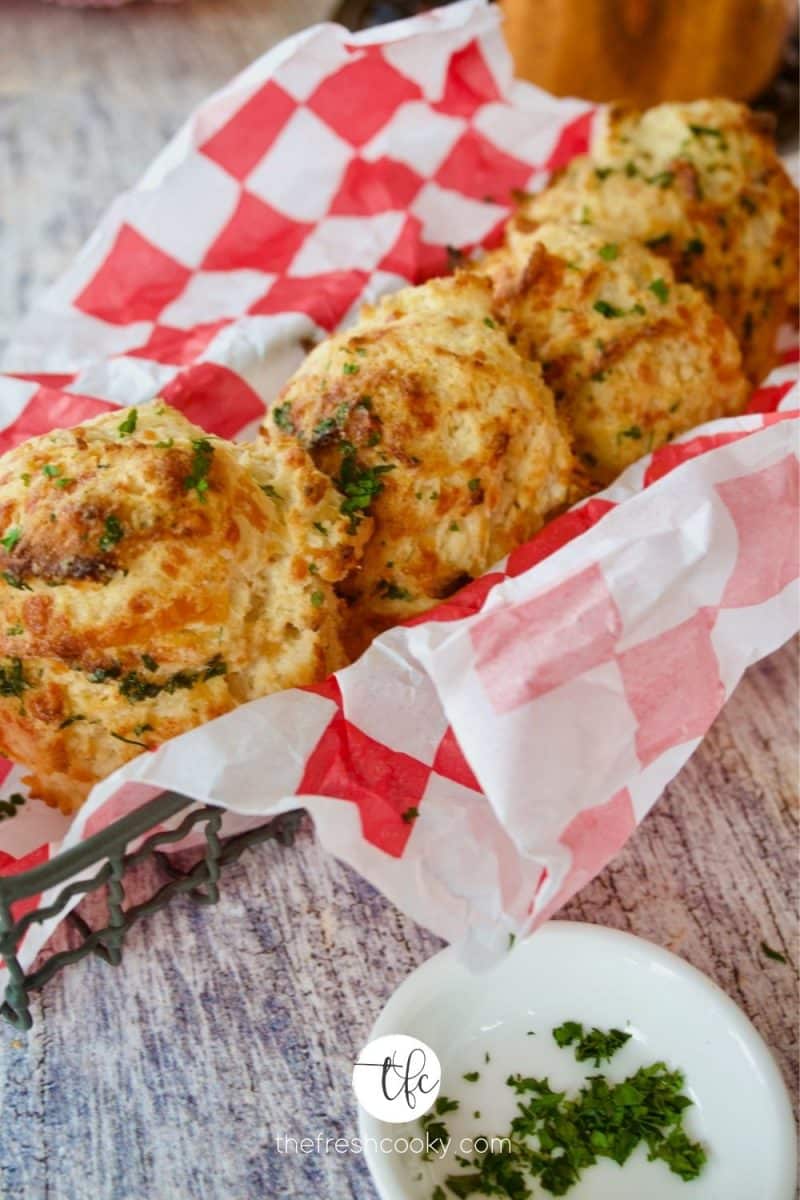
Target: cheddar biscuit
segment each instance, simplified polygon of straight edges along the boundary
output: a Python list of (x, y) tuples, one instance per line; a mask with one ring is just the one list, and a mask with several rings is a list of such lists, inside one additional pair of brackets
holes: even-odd
[(262, 694), (322, 679), (345, 662), (339, 634), (341, 607), (331, 584), (355, 566), (367, 528), (350, 534), (334, 489), (293, 439), (279, 438), (239, 447), (206, 435), (177, 412), (157, 401), (33, 439), (0, 458), (0, 751), (29, 768), (31, 792), (68, 812), (78, 807), (94, 783), (137, 754)]
[(357, 653), (375, 633), (440, 602), (531, 536), (568, 501), (572, 460), (569, 445), (538, 367), (519, 356), (492, 310), (492, 288), (487, 280), (464, 272), (389, 296), (364, 312), (356, 326), (319, 344), (284, 389), (270, 422), (291, 430), (345, 496), (344, 509), (356, 527), (365, 511), (373, 513), (376, 528), (366, 546), (362, 568), (342, 583), (350, 603), (349, 648)]
[(594, 486), (606, 485), (634, 460), (681, 432), (710, 419), (740, 412), (749, 393), (735, 339), (701, 294), (688, 285), (676, 283), (670, 265), (636, 242), (610, 236), (592, 226), (550, 223), (528, 233), (512, 228), (505, 247), (488, 256), (482, 268), (494, 283), (497, 311), (520, 348), (542, 363), (544, 375), (573, 434), (576, 455)]
[(775, 345), (778, 328), (790, 319), (798, 301), (798, 195), (779, 158), (761, 116), (729, 100), (703, 100), (685, 104), (663, 104), (642, 112), (619, 105), (607, 109), (589, 155), (575, 159), (547, 190), (522, 202), (515, 220), (516, 227), (556, 220), (582, 221), (595, 227), (635, 238), (669, 262), (678, 280), (698, 287), (732, 330), (740, 344), (746, 373), (753, 383), (759, 383), (777, 361)]

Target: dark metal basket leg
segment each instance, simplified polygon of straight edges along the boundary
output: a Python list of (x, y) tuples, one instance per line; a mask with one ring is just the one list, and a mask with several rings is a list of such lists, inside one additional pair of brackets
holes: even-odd
[(25, 1031), (31, 1028), (33, 1021), (30, 1010), (25, 976), (17, 957), (17, 937), (9, 906), (2, 903), (0, 907), (0, 955), (8, 971), (9, 979), (5, 991), (5, 998), (0, 1010), (0, 1015), (18, 1029)]
[(219, 900), (219, 881), (221, 845), (219, 835), (222, 819), (222, 810), (210, 814), (205, 825), (206, 851), (204, 859), (206, 871), (206, 889), (199, 888), (193, 889), (192, 896), (198, 903), (212, 904)]
[(124, 890), (122, 879), (125, 868), (124, 857), (121, 853), (109, 858), (111, 873), (108, 883), (108, 906), (109, 914), (108, 927), (103, 938), (107, 961), (113, 965), (117, 965), (121, 962), (122, 946), (125, 931)]

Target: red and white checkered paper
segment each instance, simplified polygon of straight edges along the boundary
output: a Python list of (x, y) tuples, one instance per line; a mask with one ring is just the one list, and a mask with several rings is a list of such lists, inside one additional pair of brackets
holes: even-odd
[[(781, 645), (798, 626), (796, 369), (787, 363), (756, 396), (749, 415), (709, 424), (634, 465), (611, 489), (579, 505), (435, 612), (379, 638), (363, 658), (319, 687), (266, 697), (143, 755), (98, 787), (72, 824), (34, 801), (0, 826), (0, 871), (15, 872), (53, 856), (166, 788), (221, 805), (251, 820), (303, 805), (312, 813), (321, 841), (420, 922), (448, 939), (466, 938), (477, 960), (543, 921), (609, 862), (695, 748), (748, 665)], [(204, 428), (224, 436), (251, 435), (278, 388), (304, 356), (301, 340), (346, 324), (364, 300), (446, 269), (448, 243), (467, 251), (498, 239), (513, 188), (541, 186), (551, 171), (586, 149), (594, 110), (583, 101), (557, 100), (512, 78), (495, 8), (471, 1), (354, 37), (333, 24), (310, 29), (274, 48), (199, 109), (134, 190), (116, 201), (75, 263), (25, 321), (0, 382), (0, 450), (43, 431), (160, 394)], [(31, 927), (20, 956), (29, 963), (54, 926)], [(21, 769), (6, 763), (3, 796), (20, 790)]]

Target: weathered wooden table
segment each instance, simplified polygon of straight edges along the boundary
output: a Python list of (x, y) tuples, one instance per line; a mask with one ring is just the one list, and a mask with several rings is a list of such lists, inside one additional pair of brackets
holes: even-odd
[[(439, 941), (399, 913), (360, 878), (321, 851), (307, 827), (291, 851), (269, 844), (249, 854), (226, 875), (219, 906), (207, 910), (180, 900), (134, 929), (119, 971), (91, 958), (52, 980), (35, 1004), (36, 1029), (26, 1039), (0, 1030), (0, 1196), (12, 1200), (256, 1200), (280, 1195), (305, 1200), (366, 1200), (375, 1196), (361, 1157), (354, 1155), (281, 1155), (275, 1147), (278, 1135), (353, 1137), (356, 1121), (350, 1078), (352, 1062), (381, 1006), (406, 974), (438, 949)], [(0, 9), (0, 347), (30, 299), (65, 265), (117, 191), (131, 183), (196, 102), (279, 37), (329, 13), (325, 0), (270, 4), (263, 0), (223, 0), (133, 8), (114, 14), (57, 11), (28, 0), (5, 0)], [(630, 930), (680, 953), (716, 980), (744, 1008), (771, 1045), (793, 1092), (796, 1088), (797, 1036), (797, 647), (790, 645), (750, 671), (702, 746), (616, 861), (560, 914)], [(787, 966), (764, 956), (762, 941), (790, 957)]]

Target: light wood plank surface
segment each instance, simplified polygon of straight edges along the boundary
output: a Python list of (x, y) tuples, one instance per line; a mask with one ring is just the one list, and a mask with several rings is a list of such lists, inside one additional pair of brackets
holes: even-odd
[(0, 0), (0, 350), (1, 354), (18, 317), (70, 261), (115, 195), (131, 186), (199, 102), (278, 41), (305, 26), (330, 18), (336, 7), (336, 0), (181, 0), (177, 3), (139, 3), (115, 10), (61, 8), (35, 0)]
[[(0, 1030), (0, 1197), (9, 1200), (249, 1200), (280, 1196), (309, 1200), (375, 1200), (362, 1158), (355, 1155), (282, 1156), (275, 1149), (276, 1136), (355, 1136), (357, 1120), (349, 1081), (352, 1063), (383, 1003), (408, 972), (435, 952), (441, 943), (395, 910), (363, 880), (321, 851), (307, 826), (294, 847), (260, 846), (227, 872), (219, 905), (207, 910), (182, 899), (135, 928), (117, 971), (92, 958), (65, 970), (36, 999), (36, 1027), (28, 1039)], [(240, 0), (133, 7), (114, 14), (57, 11), (27, 0), (7, 0), (0, 10), (0, 346), (33, 296), (64, 267), (115, 194), (134, 180), (195, 103), (278, 38), (329, 11), (321, 0), (287, 4)], [(793, 1093), (797, 1086), (797, 784), (798, 646), (789, 645), (749, 672), (704, 743), (619, 857), (560, 914), (629, 930), (675, 950), (715, 979), (747, 1012), (773, 1049)], [(791, 958), (787, 966), (764, 958), (762, 940)], [(154, 879), (140, 872), (131, 891), (144, 897)]]

